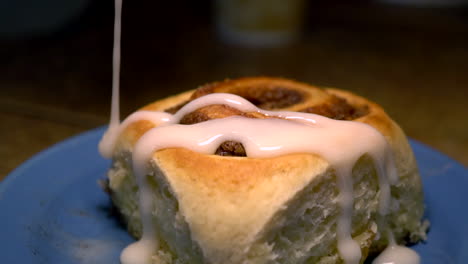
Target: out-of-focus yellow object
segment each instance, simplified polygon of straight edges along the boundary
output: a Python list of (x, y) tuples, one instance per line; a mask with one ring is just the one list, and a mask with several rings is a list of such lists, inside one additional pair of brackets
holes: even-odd
[(462, 5), (466, 5), (468, 4), (468, 0), (377, 0), (380, 2), (384, 2), (394, 4), (405, 5), (409, 5), (425, 7), (448, 7)]
[(306, 1), (302, 0), (216, 0), (216, 23), (218, 32), (222, 39), (228, 42), (247, 45), (281, 45), (292, 41), (299, 36), (303, 22), (305, 6)]

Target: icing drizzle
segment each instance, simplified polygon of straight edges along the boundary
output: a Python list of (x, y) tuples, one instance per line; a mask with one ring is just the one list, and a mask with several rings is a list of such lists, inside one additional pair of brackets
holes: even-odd
[[(351, 238), (351, 218), (353, 210), (352, 167), (361, 156), (367, 153), (374, 159), (379, 177), (380, 193), (379, 213), (383, 216), (387, 214), (390, 200), (389, 184), (397, 179), (394, 163), (385, 139), (376, 129), (364, 123), (333, 120), (319, 115), (294, 112), (280, 112), (266, 111), (259, 109), (244, 98), (231, 94), (214, 93), (194, 100), (182, 108), (174, 115), (162, 112), (150, 111), (138, 111), (128, 117), (114, 132), (104, 137), (100, 145), (100, 150), (103, 155), (108, 157), (112, 155), (116, 138), (126, 126), (138, 120), (148, 120), (156, 124), (155, 128), (148, 130), (135, 144), (133, 152), (133, 166), (140, 192), (140, 210), (143, 227), (143, 236), (140, 241), (126, 249), (122, 255), (122, 263), (143, 263), (133, 261), (130, 256), (136, 256), (135, 251), (143, 251), (147, 255), (158, 247), (155, 232), (151, 224), (151, 211), (153, 206), (149, 189), (145, 181), (149, 162), (154, 152), (165, 148), (182, 147), (204, 154), (213, 154), (221, 143), (228, 140), (238, 141), (244, 145), (247, 156), (254, 158), (262, 158), (302, 152), (316, 153), (328, 161), (336, 171), (340, 193), (338, 201), (342, 210), (337, 225), (338, 248), (341, 256), (348, 264), (359, 263), (362, 255), (358, 244)], [(244, 112), (257, 112), (277, 118), (255, 119), (237, 116), (211, 120), (191, 125), (177, 124), (183, 116), (202, 107), (214, 104), (224, 104)]]

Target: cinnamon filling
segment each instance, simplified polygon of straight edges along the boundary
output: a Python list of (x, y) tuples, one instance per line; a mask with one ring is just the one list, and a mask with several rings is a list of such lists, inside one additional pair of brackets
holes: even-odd
[[(194, 91), (190, 99), (180, 104), (163, 111), (174, 114), (185, 105), (193, 100), (211, 93), (222, 92), (230, 93), (238, 95), (246, 99), (261, 109), (270, 110), (276, 110), (292, 106), (302, 102), (309, 96), (302, 91), (295, 90), (293, 87), (284, 87), (275, 83), (262, 83), (238, 85), (227, 85), (229, 81), (224, 82), (208, 84), (201, 87)], [(354, 106), (348, 103), (346, 99), (333, 95), (329, 95), (329, 99), (325, 102), (321, 104), (307, 107), (297, 111), (302, 112), (316, 114), (337, 120), (354, 120), (363, 116), (369, 113), (369, 106)], [(223, 118), (237, 115), (252, 118), (271, 118), (257, 112), (247, 113), (225, 105), (210, 105), (196, 110), (186, 115), (180, 120), (180, 124), (184, 124), (188, 125), (203, 122), (209, 120)], [(241, 143), (233, 141), (226, 141), (221, 144), (216, 151), (215, 155), (226, 156), (246, 156), (245, 149)]]
[(224, 105), (212, 105), (200, 108), (182, 117), (182, 119), (178, 122), (181, 124), (185, 124), (187, 125), (194, 124), (214, 119), (223, 118), (236, 115), (251, 118), (272, 118), (257, 112), (243, 112), (237, 109)]
[(176, 112), (186, 104), (193, 100), (208, 94), (215, 93), (229, 93), (238, 95), (246, 99), (259, 108), (267, 110), (274, 110), (288, 107), (303, 102), (307, 99), (307, 94), (292, 87), (288, 87), (288, 85), (284, 83), (279, 83), (270, 81), (256, 82), (250, 82), (247, 80), (242, 83), (235, 83), (231, 81), (218, 82), (205, 85), (195, 90), (190, 99), (187, 101), (173, 107), (167, 109), (164, 111), (172, 114)]
[(216, 155), (225, 156), (231, 156), (246, 157), (246, 152), (244, 147), (241, 143), (234, 141), (224, 141), (218, 148), (215, 153)]
[(332, 95), (326, 103), (320, 105), (312, 106), (306, 108), (299, 111), (300, 112), (310, 113), (315, 114), (321, 115), (332, 119), (339, 120), (346, 120), (351, 121), (366, 115), (369, 113), (369, 109), (367, 105), (365, 106), (353, 106), (349, 104), (346, 100), (340, 97)]
[(303, 92), (278, 84), (269, 82), (270, 83), (248, 84), (240, 86), (234, 86), (226, 88), (221, 86), (216, 83), (203, 86), (196, 90), (190, 99), (192, 100), (211, 93), (218, 92), (225, 92), (238, 95), (244, 98), (261, 109), (270, 110), (278, 109), (288, 107), (304, 101), (306, 96)]

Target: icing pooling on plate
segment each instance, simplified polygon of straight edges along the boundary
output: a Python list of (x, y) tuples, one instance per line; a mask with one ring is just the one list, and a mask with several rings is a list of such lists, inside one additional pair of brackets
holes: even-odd
[(401, 246), (392, 244), (386, 248), (371, 264), (415, 264), (420, 263), (420, 258), (418, 254), (414, 251), (406, 247)]
[[(133, 153), (134, 172), (139, 188), (139, 205), (144, 234), (140, 240), (130, 245), (122, 252), (121, 259), (122, 264), (141, 264), (150, 263), (152, 254), (158, 247), (155, 231), (151, 223), (151, 212), (153, 205), (150, 188), (145, 181), (148, 165), (153, 153), (161, 149), (173, 147), (184, 147), (201, 153), (212, 154), (221, 143), (227, 140), (242, 142), (248, 156), (255, 158), (278, 156), (290, 153), (309, 152), (322, 156), (334, 167), (338, 180), (339, 194), (338, 201), (342, 210), (337, 225), (338, 250), (346, 264), (359, 263), (361, 256), (360, 246), (351, 238), (351, 220), (353, 209), (353, 184), (351, 176), (352, 168), (359, 157), (367, 153), (373, 158), (379, 179), (380, 195), (379, 212), (383, 220), (388, 211), (390, 200), (390, 184), (397, 181), (397, 175), (390, 151), (384, 138), (377, 130), (363, 123), (333, 120), (317, 115), (293, 112), (272, 112), (259, 109), (243, 98), (228, 94), (211, 94), (192, 101), (173, 115), (161, 112), (139, 111), (128, 117), (123, 123), (119, 125), (119, 93), (121, 14), (122, 0), (115, 0), (112, 100), (110, 124), (99, 145), (101, 155), (111, 158), (118, 137), (128, 125), (139, 120), (147, 120), (154, 123), (156, 127), (146, 132), (136, 143)], [(225, 104), (245, 112), (259, 112), (265, 115), (277, 117), (270, 119), (251, 119), (243, 117), (232, 117), (204, 122), (192, 125), (183, 125), (177, 124), (184, 115), (204, 106), (213, 104)], [(409, 248), (398, 246), (393, 241), (393, 236), (389, 230), (391, 243), (383, 253), (372, 264), (392, 263), (397, 264), (419, 264), (419, 256)]]

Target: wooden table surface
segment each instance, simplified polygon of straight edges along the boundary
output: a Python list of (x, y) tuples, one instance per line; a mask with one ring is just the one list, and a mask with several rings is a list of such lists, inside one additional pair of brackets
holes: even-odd
[[(466, 9), (424, 9), (368, 4), (357, 6), (344, 3), (320, 4), (309, 8), (306, 31), (300, 41), (283, 47), (258, 48), (229, 45), (218, 39), (210, 22), (209, 4), (198, 6), (191, 4), (182, 9), (167, 3), (166, 11), (154, 15), (154, 5), (149, 0), (138, 3), (125, 3), (123, 24), (121, 96), (123, 117), (143, 105), (160, 98), (192, 88), (207, 82), (244, 76), (268, 75), (287, 77), (319, 85), (347, 89), (381, 104), (411, 138), (419, 140), (468, 166), (468, 18)], [(112, 2), (95, 1), (83, 15), (59, 32), (27, 39), (0, 40), (0, 179), (37, 152), (78, 133), (106, 124), (110, 107), (112, 35)]]

